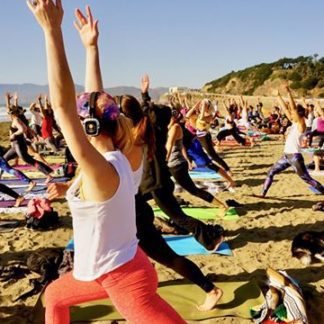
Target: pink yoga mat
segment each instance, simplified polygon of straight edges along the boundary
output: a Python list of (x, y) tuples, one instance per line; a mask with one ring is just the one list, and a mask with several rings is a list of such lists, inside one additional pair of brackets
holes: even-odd
[[(13, 168), (14, 168), (21, 171), (34, 171), (38, 170), (33, 167), (34, 166), (28, 165), (16, 165), (18, 166), (13, 166)], [(54, 170), (60, 167), (62, 165), (57, 163), (55, 164), (50, 164), (50, 167)]]

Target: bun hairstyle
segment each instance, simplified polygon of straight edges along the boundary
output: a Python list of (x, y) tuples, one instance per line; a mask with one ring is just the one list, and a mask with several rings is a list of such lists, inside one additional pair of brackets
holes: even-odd
[[(120, 113), (120, 110), (114, 99), (106, 92), (100, 92), (97, 97), (95, 107), (95, 118), (100, 122), (100, 133), (107, 136), (111, 137), (114, 146), (125, 154), (129, 153), (133, 146), (134, 142), (132, 134), (132, 125), (131, 121)], [(90, 117), (90, 99), (91, 93), (83, 93), (77, 96), (77, 109), (79, 116), (83, 119)]]
[(153, 127), (148, 116), (144, 114), (144, 113), (140, 104), (136, 98), (130, 95), (124, 95), (117, 98), (121, 112), (132, 121), (133, 125), (132, 131), (134, 143), (136, 145), (147, 145), (148, 151), (148, 157), (150, 160), (153, 156), (155, 149), (155, 139)]

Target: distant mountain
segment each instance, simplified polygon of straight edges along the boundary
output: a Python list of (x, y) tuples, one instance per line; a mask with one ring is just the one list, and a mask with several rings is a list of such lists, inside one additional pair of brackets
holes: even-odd
[[(27, 84), (0, 84), (0, 104), (2, 107), (5, 103), (5, 99), (4, 96), (6, 92), (12, 93), (17, 92), (19, 96), (19, 101), (22, 106), (27, 106), (41, 93), (43, 94), (48, 93), (48, 85), (40, 85), (25, 83)], [(121, 87), (117, 87), (107, 88), (106, 91), (112, 95), (123, 95), (127, 94), (132, 95), (138, 98), (140, 97), (140, 89), (135, 87), (119, 86)], [(150, 95), (153, 100), (158, 100), (162, 94), (168, 92), (168, 88), (162, 87), (150, 89)], [(84, 87), (79, 85), (75, 85), (77, 94), (84, 91)]]
[(207, 83), (203, 88), (204, 91), (222, 94), (262, 95), (271, 96), (275, 89), (283, 90), (284, 86), (288, 82), (290, 86), (297, 95), (303, 96), (307, 95), (324, 98), (324, 57), (320, 58), (316, 54), (313, 56), (302, 56), (295, 58), (284, 58), (272, 63), (264, 63), (250, 67), (240, 71), (234, 71), (218, 79)]

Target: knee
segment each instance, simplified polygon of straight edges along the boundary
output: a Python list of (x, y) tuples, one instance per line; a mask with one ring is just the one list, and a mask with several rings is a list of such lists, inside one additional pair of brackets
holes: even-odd
[(58, 287), (57, 289), (55, 282), (53, 282), (46, 288), (45, 292), (44, 297), (45, 295), (45, 307), (48, 309), (54, 309), (59, 306), (59, 304), (61, 300), (60, 295), (60, 291), (62, 291), (62, 285), (59, 290)]

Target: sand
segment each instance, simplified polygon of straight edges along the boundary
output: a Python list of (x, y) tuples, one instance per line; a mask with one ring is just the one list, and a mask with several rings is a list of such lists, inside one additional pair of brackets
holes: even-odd
[[(227, 257), (216, 255), (190, 257), (202, 270), (206, 274), (215, 274), (216, 281), (232, 281), (256, 279), (263, 288), (265, 284), (265, 269), (270, 266), (276, 269), (283, 269), (300, 282), (305, 295), (310, 323), (315, 324), (324, 323), (324, 300), (323, 296), (324, 288), (324, 273), (322, 264), (315, 264), (308, 267), (303, 266), (298, 260), (291, 257), (290, 249), (292, 239), (297, 233), (308, 230), (324, 231), (324, 213), (312, 211), (311, 206), (317, 202), (322, 200), (321, 196), (314, 195), (300, 179), (290, 169), (277, 177), (269, 192), (269, 199), (261, 200), (251, 197), (251, 193), (259, 193), (267, 171), (282, 154), (284, 144), (279, 140), (264, 142), (252, 149), (244, 148), (225, 150), (223, 154), (233, 171), (235, 179), (240, 186), (235, 193), (222, 193), (217, 196), (221, 199), (234, 199), (245, 205), (240, 211), (240, 219), (234, 222), (222, 221), (218, 222), (227, 229), (229, 243), (234, 252), (234, 257)], [(72, 234), (70, 213), (65, 201), (54, 202), (53, 207), (59, 212), (62, 224), (58, 229), (46, 232), (37, 232), (20, 227), (9, 233), (0, 234), (0, 265), (4, 265), (13, 260), (25, 258), (30, 252), (45, 247), (64, 247)], [(31, 297), (25, 302), (13, 303), (12, 300), (19, 294), (27, 290), (30, 276), (6, 287), (0, 282), (0, 313), (1, 323), (27, 323), (28, 316), (32, 310), (38, 296)], [(156, 264), (160, 282), (180, 277), (175, 272), (160, 265)], [(217, 318), (202, 323), (250, 323), (250, 321), (237, 318)], [(205, 203), (188, 195), (182, 194), (183, 198), (191, 201), (198, 206), (205, 206)], [(7, 125), (0, 125), (0, 138), (3, 144), (7, 136)], [(11, 214), (9, 215), (0, 215), (0, 218), (23, 219), (23, 214)], [(324, 178), (316, 177), (320, 181), (324, 182)]]

